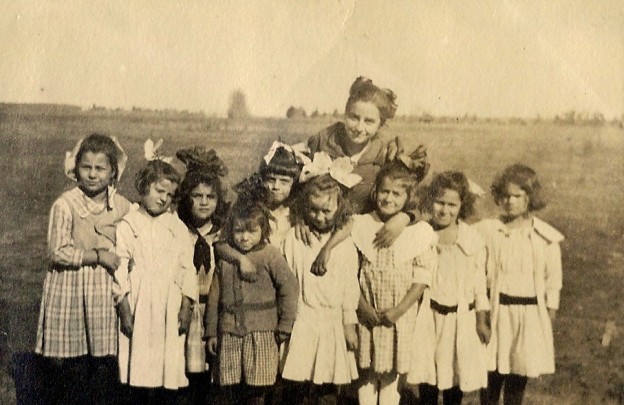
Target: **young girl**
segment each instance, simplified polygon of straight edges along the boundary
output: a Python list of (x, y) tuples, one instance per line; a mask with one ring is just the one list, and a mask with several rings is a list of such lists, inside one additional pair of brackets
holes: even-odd
[(207, 309), (204, 320), (206, 326), (207, 348), (210, 354), (219, 358), (215, 378), (222, 389), (218, 403), (229, 404), (249, 403), (261, 404), (268, 389), (275, 383), (278, 370), (278, 345), (287, 339), (291, 331), (296, 311), (298, 288), (295, 278), (278, 249), (268, 243), (270, 230), (268, 210), (259, 203), (248, 199), (238, 199), (233, 208), (223, 230), (223, 238), (230, 246), (246, 256), (257, 269), (255, 282), (244, 281), (235, 266), (223, 260), (218, 260), (209, 294)]
[(113, 403), (111, 394), (116, 383), (115, 356), (117, 352), (117, 335), (116, 316), (111, 294), (113, 280), (111, 276), (119, 264), (119, 258), (114, 252), (116, 226), (129, 209), (130, 203), (116, 192), (115, 187), (125, 167), (127, 157), (117, 142), (108, 136), (92, 134), (78, 142), (75, 148), (65, 156), (65, 173), (69, 178), (77, 182), (77, 186), (61, 195), (52, 206), (48, 232), (48, 254), (51, 261), (44, 282), (35, 352), (49, 359), (49, 403)]
[[(397, 108), (395, 95), (391, 90), (378, 88), (370, 79), (359, 76), (351, 86), (345, 109), (345, 120), (331, 125), (308, 139), (308, 146), (312, 153), (325, 151), (332, 159), (347, 157), (354, 169), (354, 173), (362, 177), (362, 181), (347, 193), (347, 197), (355, 213), (366, 213), (375, 209), (369, 198), (376, 175), (383, 163), (391, 161), (403, 151), (397, 139), (386, 143), (380, 131), (389, 119), (393, 118)], [(413, 210), (394, 217), (381, 228), (376, 240), (377, 247), (388, 247), (408, 223), (419, 218), (419, 211)], [(409, 165), (423, 178), (427, 171), (426, 154), (424, 146), (420, 146), (408, 157)], [(299, 229), (301, 238), (308, 243), (310, 238), (309, 232)]]
[(115, 274), (116, 287), (115, 294), (120, 320), (119, 364), (121, 381), (131, 387), (130, 392), (133, 401), (140, 403), (175, 402), (176, 389), (189, 385), (185, 373), (184, 346), (194, 304), (198, 298), (198, 290), (192, 250), (188, 229), (180, 219), (168, 211), (181, 177), (172, 166), (162, 160), (152, 160), (137, 174), (135, 186), (140, 195), (140, 208), (127, 214), (117, 228), (117, 253), (121, 259), (121, 264)]
[(445, 172), (435, 176), (427, 189), (424, 208), (431, 213), (430, 222), (439, 237), (437, 246), (438, 265), (434, 272), (428, 299), (421, 310), (432, 317), (431, 327), (427, 334), (429, 341), (420, 344), (434, 348), (433, 358), (435, 373), (430, 384), (420, 384), (420, 404), (438, 404), (438, 391), (443, 390), (444, 404), (461, 404), (463, 393), (487, 386), (487, 371), (484, 345), (489, 341), (490, 333), (487, 320), (489, 305), (487, 296), (485, 271), (486, 255), (485, 246), (479, 234), (462, 220), (473, 214), (475, 197), (471, 192), (468, 180), (462, 172)]
[[(257, 172), (234, 187), (240, 194), (239, 199), (248, 198), (258, 200), (269, 208), (270, 212), (269, 222), (271, 231), (269, 238), (270, 244), (278, 248), (291, 227), (289, 216), (290, 211), (289, 207), (291, 192), (297, 185), (297, 181), (303, 164), (311, 160), (301, 152), (301, 144), (290, 146), (275, 140), (268, 153), (264, 156)], [(242, 276), (249, 281), (255, 279), (255, 269), (243, 254), (223, 243), (217, 246), (217, 251), (222, 258), (239, 266)]]
[(487, 279), (492, 309), (492, 336), (488, 348), (490, 371), (487, 391), (483, 394), (483, 403), (497, 403), (504, 383), (504, 400), (506, 404), (518, 404), (522, 401), (528, 377), (554, 373), (555, 368), (552, 324), (559, 306), (559, 296), (562, 285), (562, 272), (560, 243), (564, 238), (558, 231), (533, 215), (534, 211), (544, 207), (540, 183), (534, 170), (521, 164), (515, 164), (506, 168), (495, 180), (492, 186), (492, 193), (497, 204), (502, 210), (502, 216), (498, 219), (483, 220), (477, 227), (483, 233), (488, 251)]
[(201, 147), (179, 150), (176, 155), (188, 168), (180, 187), (179, 196), (178, 215), (188, 228), (194, 250), (193, 261), (197, 274), (197, 282), (199, 290), (199, 302), (194, 308), (186, 343), (186, 370), (189, 381), (189, 391), (191, 403), (204, 405), (207, 399), (211, 382), (205, 348), (203, 319), (209, 291), (214, 271), (215, 257), (212, 245), (214, 241), (218, 239), (219, 231), (225, 220), (228, 208), (225, 198), (225, 191), (219, 178), (227, 174), (227, 168), (212, 149), (208, 151)]
[(418, 301), (429, 284), (436, 261), (434, 246), (437, 236), (425, 221), (406, 227), (390, 248), (377, 248), (374, 243), (375, 234), (388, 220), (402, 211), (413, 195), (417, 182), (413, 174), (401, 162), (393, 162), (383, 167), (377, 175), (372, 196), (376, 209), (372, 213), (355, 216), (351, 233), (356, 246), (361, 255), (360, 276), (360, 286), (362, 294), (358, 311), (360, 322), (358, 330), (359, 334), (358, 364), (363, 373), (359, 381), (358, 395), (360, 404), (398, 404), (400, 400), (399, 387), (399, 375), (409, 372), (414, 344), (413, 339), (418, 311)]
[(344, 225), (349, 218), (349, 208), (342, 191), (356, 185), (360, 178), (350, 173), (352, 169), (348, 162), (339, 163), (342, 159), (333, 162), (325, 153), (316, 153), (312, 163), (304, 166), (301, 179), (303, 185), (294, 202), (292, 212), (294, 219), (305, 222), (309, 227), (320, 235), (320, 239), (308, 246), (297, 238), (294, 229), (289, 232), (284, 241), (283, 250), (286, 259), (296, 274), (301, 292), (297, 312), (297, 316), (287, 351), (282, 376), (289, 381), (284, 397), (295, 403), (302, 403), (312, 384), (317, 403), (331, 403), (330, 398), (335, 399), (338, 385), (347, 384), (358, 377), (353, 351), (357, 345), (356, 325), (357, 321), (356, 312), (359, 296), (359, 289), (357, 279), (358, 257), (352, 241), (348, 238), (334, 248), (334, 259), (329, 261), (327, 274), (323, 277), (317, 277), (310, 272), (311, 265), (323, 244), (328, 240), (333, 230)]

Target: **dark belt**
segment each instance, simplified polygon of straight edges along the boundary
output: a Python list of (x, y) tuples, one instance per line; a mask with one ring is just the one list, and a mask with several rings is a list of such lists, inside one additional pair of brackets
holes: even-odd
[(537, 305), (537, 297), (522, 297), (512, 296), (500, 293), (499, 298), (499, 303), (502, 305)]
[[(458, 309), (458, 305), (452, 306), (448, 306), (440, 304), (434, 300), (430, 300), (430, 307), (437, 312), (443, 315), (446, 315), (450, 313), (455, 313)], [(469, 310), (473, 310), (475, 306), (474, 302), (469, 304)]]
[(242, 303), (226, 305), (222, 307), (223, 311), (235, 314), (241, 311), (260, 311), (272, 309), (276, 307), (276, 302), (272, 301), (273, 302), (253, 303)]

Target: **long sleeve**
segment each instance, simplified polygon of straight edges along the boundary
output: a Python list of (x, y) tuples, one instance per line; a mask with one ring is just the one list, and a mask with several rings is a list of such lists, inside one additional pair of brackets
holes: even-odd
[(353, 254), (343, 256), (343, 267), (335, 270), (341, 271), (344, 277), (344, 290), (343, 295), (344, 299), (343, 304), (343, 325), (357, 324), (358, 320), (356, 312), (360, 297), (360, 287), (358, 277), (358, 270), (359, 262), (357, 253), (354, 246), (353, 250)]
[(474, 289), (474, 298), (476, 311), (486, 311), (490, 309), (489, 300), (487, 294), (486, 267), (487, 252), (484, 245), (476, 254), (475, 258), (476, 262), (475, 272), (476, 272), (474, 280), (475, 284)]
[(297, 280), (283, 256), (278, 254), (273, 256), (269, 266), (272, 278), (276, 288), (276, 294), (278, 310), (278, 322), (277, 329), (278, 331), (290, 333), (296, 316), (299, 291)]
[(114, 273), (112, 291), (114, 300), (117, 305), (130, 291), (130, 264), (133, 257), (133, 242), (135, 238), (134, 233), (128, 223), (123, 221), (117, 226), (116, 233), (116, 242), (115, 253), (120, 259), (120, 265)]
[(48, 243), (48, 255), (50, 260), (56, 264), (77, 268), (81, 266), (84, 254), (84, 250), (75, 247), (72, 235), (72, 213), (67, 201), (61, 198), (56, 200), (51, 209), (47, 239)]
[(220, 297), (220, 269), (217, 265), (213, 278), (208, 295), (208, 301), (204, 315), (205, 335), (204, 337), (214, 337), (218, 336), (218, 313)]
[(549, 243), (545, 250), (545, 276), (546, 298), (546, 307), (553, 309), (559, 309), (560, 292), (562, 285), (562, 266), (561, 251), (559, 243)]

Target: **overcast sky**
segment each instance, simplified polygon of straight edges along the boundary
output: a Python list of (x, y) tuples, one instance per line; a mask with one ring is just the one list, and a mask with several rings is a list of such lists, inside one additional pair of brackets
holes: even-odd
[(283, 116), (289, 105), (302, 105), (309, 111), (343, 110), (350, 84), (359, 75), (369, 76), (378, 85), (391, 88), (398, 96), (399, 114), (426, 112), (449, 115), (476, 114), (480, 116), (551, 116), (570, 109), (603, 112), (607, 118), (624, 115), (624, 0), (521, 1), (517, 0), (455, 1), (240, 1), (108, 1), (27, 1), (5, 1), (0, 19), (0, 102), (57, 102), (86, 106), (170, 108), (225, 114), (230, 93), (238, 87), (245, 91), (252, 114), (263, 116)]

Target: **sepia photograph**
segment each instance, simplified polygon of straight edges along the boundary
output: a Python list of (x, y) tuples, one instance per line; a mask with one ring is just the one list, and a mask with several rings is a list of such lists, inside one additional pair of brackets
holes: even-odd
[(366, 405), (623, 404), (624, 398), (624, 209), (624, 2), (616, 0), (433, 2), (355, 0), (218, 2), (204, 1), (55, 2), (18, 0), (4, 2), (0, 20), (0, 404), (216, 404), (361, 404)]

